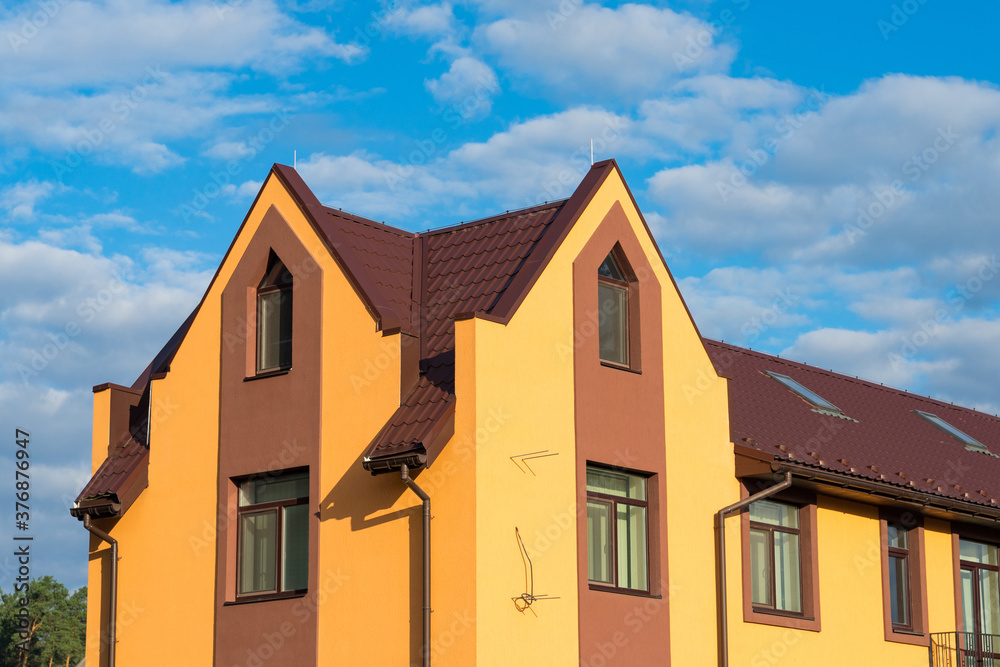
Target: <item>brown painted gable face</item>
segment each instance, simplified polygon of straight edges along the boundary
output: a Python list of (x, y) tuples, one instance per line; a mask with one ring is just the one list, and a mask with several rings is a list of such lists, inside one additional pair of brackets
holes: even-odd
[[(661, 288), (620, 204), (616, 202), (573, 264), (575, 407), (577, 443), (578, 562), (580, 605), (580, 664), (587, 664), (607, 646), (614, 647), (614, 664), (665, 664), (663, 655), (668, 655), (667, 564), (665, 489), (666, 461), (664, 406)], [(648, 570), (649, 598), (620, 593), (593, 589), (588, 581), (587, 488), (587, 463), (626, 469), (648, 476), (646, 487), (648, 503)], [(629, 367), (616, 367), (600, 361), (598, 316), (598, 269), (617, 244), (631, 269), (632, 278), (629, 282)], [(646, 610), (645, 627), (654, 631), (637, 633), (625, 622), (637, 606)]]
[[(295, 631), (274, 652), (275, 664), (315, 664), (317, 639), (316, 614), (294, 615), (294, 609), (304, 601), (300, 598), (226, 605), (236, 600), (237, 516), (236, 478), (304, 467), (310, 471), (310, 505), (318, 503), (322, 297), (322, 272), (274, 206), (266, 214), (222, 294), (219, 449), (219, 520), (216, 602), (215, 665), (246, 664), (247, 648), (263, 644), (265, 636), (282, 632), (282, 624), (292, 623)], [(264, 277), (271, 252), (282, 261), (292, 277), (292, 365), (286, 372), (256, 377), (256, 328), (257, 289)], [(318, 520), (309, 512), (309, 591), (315, 593), (318, 556)]]

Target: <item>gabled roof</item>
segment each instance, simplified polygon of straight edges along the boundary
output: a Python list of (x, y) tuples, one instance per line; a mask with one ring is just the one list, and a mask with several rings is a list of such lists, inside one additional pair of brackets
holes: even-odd
[[(969, 450), (959, 441), (914, 413), (918, 411), (933, 413), (985, 445), (995, 454), (1000, 454), (1000, 419), (980, 412), (799, 363), (706, 339), (704, 343), (719, 375), (728, 379), (731, 439), (734, 444), (750, 448), (775, 459), (833, 473), (846, 479), (855, 478), (982, 507), (986, 515), (1000, 510), (1000, 458)], [(770, 376), (767, 371), (790, 377), (842, 410), (844, 417), (818, 410)]]

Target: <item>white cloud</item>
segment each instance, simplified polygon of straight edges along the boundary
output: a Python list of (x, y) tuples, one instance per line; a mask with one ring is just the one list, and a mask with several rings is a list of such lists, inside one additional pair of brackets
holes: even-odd
[(31, 221), (36, 217), (35, 206), (38, 202), (47, 198), (57, 189), (55, 183), (33, 179), (28, 181), (23, 181), (7, 187), (0, 191), (0, 205), (10, 220), (14, 222), (21, 221)]
[(474, 58), (460, 57), (453, 61), (448, 70), (437, 79), (425, 80), (425, 86), (437, 102), (443, 106), (451, 106), (454, 112), (464, 120), (484, 117), (489, 114), (492, 107), (492, 98), (499, 90), (499, 82), (495, 73), (488, 65)]
[[(162, 70), (248, 67), (275, 73), (300, 66), (302, 59), (322, 57), (350, 61), (363, 55), (363, 48), (338, 42), (326, 31), (300, 23), (281, 11), (272, 0), (250, 0), (214, 3), (194, 0), (173, 3), (160, 0), (138, 0), (125, 3), (113, 0), (71, 1), (61, 4), (56, 14), (28, 38), (11, 45), (15, 52), (0, 73), (0, 83), (11, 86), (39, 88), (133, 83), (145, 76), (148, 67)], [(24, 37), (22, 29), (37, 7), (29, 3), (21, 13), (0, 21), (0, 34)]]
[[(612, 9), (593, 4), (581, 4), (564, 13), (555, 4), (550, 11), (539, 11), (516, 18), (505, 18), (477, 28), (473, 41), (477, 48), (498, 58), (501, 68), (520, 80), (533, 94), (546, 96), (572, 93), (585, 99), (615, 101), (623, 96), (637, 101), (641, 96), (655, 93), (676, 80), (696, 73), (725, 71), (733, 60), (736, 51), (729, 45), (715, 43), (710, 26), (690, 15), (644, 5), (628, 4)], [(699, 40), (708, 45), (690, 52), (694, 57), (686, 55), (692, 44), (698, 46)]]
[[(823, 96), (776, 82), (732, 85), (736, 92), (724, 100), (717, 91), (726, 82), (718, 77), (694, 80), (643, 106), (642, 129), (676, 144), (676, 151), (696, 154), (695, 162), (664, 168), (649, 179), (649, 195), (664, 208), (665, 228), (676, 245), (715, 256), (738, 251), (777, 260), (811, 262), (842, 262), (858, 267), (917, 264), (934, 255), (967, 253), (978, 248), (1000, 246), (1000, 231), (989, 212), (1000, 208), (1000, 195), (993, 185), (1000, 176), (996, 134), (1000, 112), (1000, 92), (988, 85), (952, 79), (889, 76), (868, 82), (852, 95)], [(683, 137), (673, 115), (694, 119), (692, 133), (697, 143)], [(698, 89), (693, 101), (685, 98), (687, 91)]]
[(251, 148), (243, 141), (226, 141), (219, 142), (202, 152), (203, 156), (225, 161), (232, 160), (239, 160), (250, 156), (252, 152)]
[(401, 7), (386, 17), (385, 24), (391, 31), (401, 34), (418, 37), (446, 37), (453, 36), (456, 30), (455, 21), (452, 4), (446, 3), (413, 7)]
[(482, 142), (470, 142), (450, 151), (444, 151), (444, 130), (399, 149), (403, 160), (392, 161), (363, 151), (341, 156), (317, 153), (299, 162), (299, 171), (326, 205), (340, 206), (366, 216), (409, 227), (442, 225), (494, 213), (498, 210), (523, 207), (570, 196), (590, 166), (589, 136), (595, 138), (596, 159), (641, 151), (641, 146), (631, 135), (630, 119), (595, 108), (576, 108), (560, 113), (541, 116), (516, 124)]

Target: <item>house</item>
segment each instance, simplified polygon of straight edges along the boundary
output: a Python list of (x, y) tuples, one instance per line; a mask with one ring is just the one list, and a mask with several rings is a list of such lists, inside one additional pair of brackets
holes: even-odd
[(836, 665), (860, 655), (871, 664), (912, 665), (992, 652), (999, 627), (1000, 420), (985, 414), (702, 338), (614, 160), (595, 164), (569, 199), (432, 231), (412, 233), (321, 205), (294, 169), (275, 164), (198, 306), (132, 386), (101, 384), (94, 389), (93, 476), (71, 510), (91, 532), (87, 662), (93, 665), (509, 665)]

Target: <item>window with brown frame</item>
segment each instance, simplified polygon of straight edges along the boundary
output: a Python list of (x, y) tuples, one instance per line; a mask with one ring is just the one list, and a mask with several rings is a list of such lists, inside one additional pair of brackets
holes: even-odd
[(272, 251), (270, 255), (265, 275), (257, 289), (257, 374), (289, 369), (292, 363), (292, 312), (293, 278), (282, 262)]
[(587, 466), (587, 515), (588, 579), (592, 588), (649, 593), (649, 546), (647, 478), (640, 475), (594, 466)]
[[(791, 488), (768, 499), (753, 503), (741, 514), (742, 556), (742, 592), (744, 621), (817, 632), (821, 630), (818, 570), (817, 495), (805, 489)], [(769, 484), (745, 480), (742, 491), (744, 498)]]
[(767, 500), (761, 500), (749, 505), (750, 519), (751, 581), (752, 600), (755, 610), (764, 610), (796, 614), (802, 614), (801, 537), (798, 506)]
[(929, 640), (926, 634), (927, 618), (927, 605), (925, 585), (925, 568), (923, 554), (923, 536), (922, 519), (910, 512), (900, 512), (884, 507), (880, 512), (880, 533), (884, 623), (886, 640), (895, 642), (926, 646)]
[(637, 341), (638, 326), (637, 315), (638, 301), (635, 279), (620, 247), (616, 245), (608, 255), (598, 269), (598, 306), (599, 354), (600, 360), (604, 363), (625, 368), (635, 368), (637, 350), (632, 349)]
[(912, 630), (912, 619), (910, 585), (911, 571), (910, 553), (907, 529), (900, 524), (892, 523), (887, 526), (889, 584), (890, 602), (890, 616), (892, 624), (895, 630)]
[(278, 597), (304, 592), (308, 587), (308, 511), (309, 477), (307, 471), (252, 477), (238, 482), (238, 506), (237, 515), (238, 537), (236, 572), (238, 600)]

